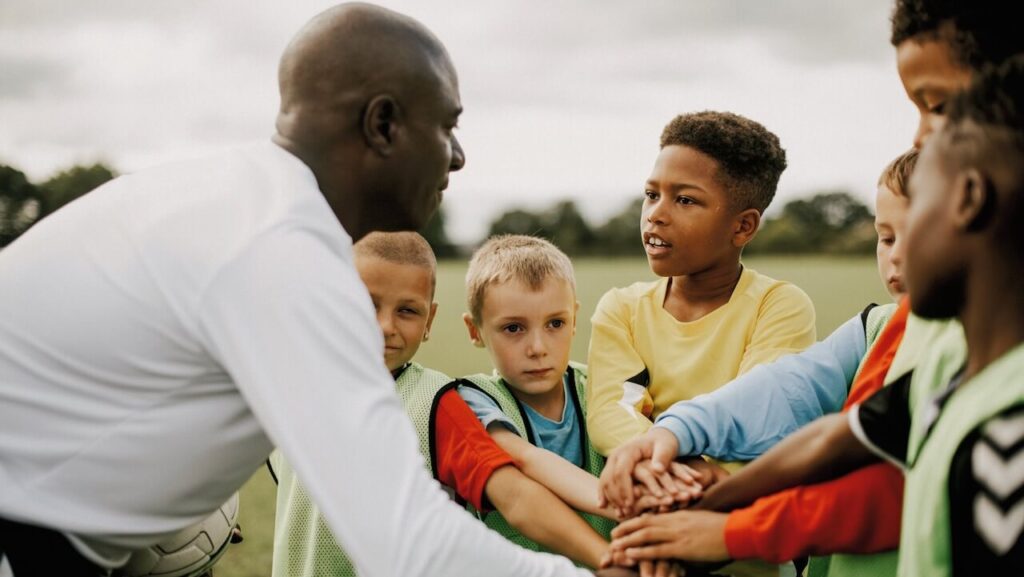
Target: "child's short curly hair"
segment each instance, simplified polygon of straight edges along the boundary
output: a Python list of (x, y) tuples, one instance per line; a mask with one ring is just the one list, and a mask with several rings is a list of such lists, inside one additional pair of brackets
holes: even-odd
[(575, 291), (575, 281), (573, 267), (569, 257), (552, 243), (544, 239), (525, 235), (499, 235), (490, 238), (475, 252), (470, 261), (466, 276), (467, 304), (474, 323), (479, 326), (481, 322), (481, 312), (487, 287), (517, 279), (532, 289), (540, 289), (544, 282), (553, 278), (567, 281)]
[(948, 43), (954, 56), (960, 64), (978, 71), (988, 64), (998, 64), (1014, 54), (1024, 52), (1024, 34), (1021, 34), (1019, 18), (1015, 15), (1018, 8), (1015, 3), (1004, 0), (896, 0), (891, 19), (892, 24), (891, 41), (894, 47), (909, 39), (920, 40), (941, 40)]
[(663, 130), (660, 143), (661, 148), (672, 145), (680, 145), (694, 149), (714, 159), (719, 164), (720, 180), (732, 196), (733, 206), (740, 210), (754, 208), (763, 213), (773, 199), (780, 176), (787, 166), (785, 150), (780, 146), (778, 137), (760, 124), (742, 116), (727, 112), (704, 111), (676, 116)]

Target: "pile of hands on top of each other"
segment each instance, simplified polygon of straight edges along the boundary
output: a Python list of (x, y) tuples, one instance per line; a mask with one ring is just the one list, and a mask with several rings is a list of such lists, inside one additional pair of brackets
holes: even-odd
[[(598, 497), (600, 506), (613, 508), (621, 522), (612, 532), (613, 540), (602, 562), (602, 567), (625, 566), (636, 566), (638, 561), (629, 554), (630, 548), (645, 547), (656, 552), (662, 539), (658, 535), (661, 529), (651, 527), (645, 520), (646, 516), (669, 513), (698, 506), (704, 490), (728, 476), (729, 472), (717, 465), (698, 457), (673, 459), (673, 454), (659, 450), (658, 443), (645, 443), (640, 439), (621, 447), (610, 455), (600, 479)], [(681, 566), (667, 561), (670, 556), (666, 549), (665, 563), (640, 562), (642, 575), (679, 575), (683, 573)], [(695, 567), (691, 567), (685, 574), (692, 574)]]

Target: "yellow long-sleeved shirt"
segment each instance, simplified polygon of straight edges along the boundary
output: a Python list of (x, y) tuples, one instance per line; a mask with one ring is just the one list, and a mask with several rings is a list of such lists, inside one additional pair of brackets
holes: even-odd
[(654, 419), (671, 404), (714, 390), (754, 366), (803, 349), (815, 342), (815, 313), (809, 297), (795, 285), (774, 279), (745, 268), (729, 302), (694, 322), (680, 322), (663, 308), (668, 282), (667, 278), (611, 290), (602, 297), (592, 318), (592, 331), (588, 363), (590, 371), (587, 424), (591, 442), (604, 455), (650, 428)]

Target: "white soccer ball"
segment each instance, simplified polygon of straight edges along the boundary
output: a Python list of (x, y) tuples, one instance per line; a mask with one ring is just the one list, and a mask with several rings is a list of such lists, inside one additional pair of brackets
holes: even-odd
[(239, 511), (239, 498), (236, 492), (225, 504), (205, 519), (148, 548), (134, 552), (126, 565), (114, 572), (114, 577), (197, 577), (207, 572), (216, 563), (226, 550), (230, 541), (233, 529), (237, 523)]

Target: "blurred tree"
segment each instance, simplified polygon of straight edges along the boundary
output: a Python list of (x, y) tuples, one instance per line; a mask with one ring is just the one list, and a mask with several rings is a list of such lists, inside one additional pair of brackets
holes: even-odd
[(452, 258), (457, 255), (457, 248), (450, 240), (446, 232), (446, 218), (444, 208), (439, 208), (421, 231), (422, 236), (428, 241), (438, 259)]
[(39, 186), (42, 202), (40, 218), (52, 213), (61, 207), (110, 180), (116, 176), (115, 172), (100, 162), (89, 166), (75, 166), (57, 173)]
[(546, 236), (541, 215), (522, 209), (514, 209), (503, 213), (499, 217), (492, 221), (487, 234), (488, 238), (492, 236), (503, 234), (518, 234), (534, 236)]
[(544, 231), (544, 236), (568, 254), (573, 255), (593, 254), (596, 250), (594, 232), (579, 211), (574, 201), (569, 200), (560, 202), (541, 215), (541, 221)]
[(0, 165), (0, 247), (5, 246), (11, 242), (32, 225), (39, 217), (41, 206), (38, 189), (29, 181), (23, 172), (7, 165)]
[(845, 192), (827, 192), (805, 199), (794, 200), (784, 205), (781, 216), (763, 221), (762, 228), (746, 250), (750, 253), (821, 253), (872, 252), (874, 241), (868, 230), (873, 231), (873, 216), (868, 208), (853, 196)]
[(632, 200), (621, 212), (612, 217), (602, 225), (596, 229), (595, 234), (600, 253), (609, 256), (638, 256), (643, 254), (640, 232), (640, 220), (643, 202), (643, 197)]

